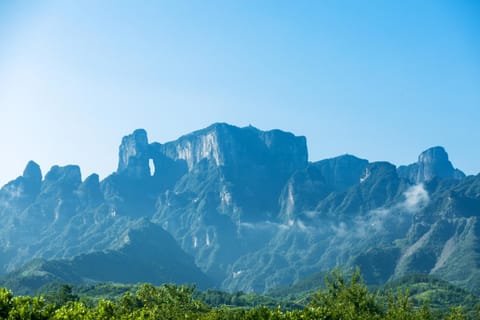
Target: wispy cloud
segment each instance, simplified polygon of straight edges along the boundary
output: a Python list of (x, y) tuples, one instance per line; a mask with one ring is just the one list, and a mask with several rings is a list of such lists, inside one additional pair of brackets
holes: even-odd
[[(300, 232), (317, 233), (333, 233), (339, 238), (343, 238), (349, 235), (353, 235), (358, 238), (366, 237), (370, 232), (382, 232), (386, 231), (388, 225), (404, 223), (408, 217), (424, 208), (429, 203), (430, 198), (422, 183), (410, 187), (405, 191), (403, 200), (389, 207), (380, 207), (372, 210), (363, 216), (358, 216), (348, 221), (331, 222), (330, 224), (307, 224), (300, 219), (290, 219), (287, 223), (263, 222), (254, 223), (242, 222), (238, 224), (239, 231), (244, 230), (253, 230), (267, 232), (274, 232), (278, 230), (295, 230)], [(316, 216), (318, 217), (318, 212), (307, 212), (306, 215), (312, 219)]]
[(423, 184), (419, 184), (409, 188), (404, 194), (406, 200), (402, 204), (402, 208), (410, 212), (414, 213), (419, 211), (429, 204), (430, 198), (428, 193), (425, 189)]
[(386, 231), (386, 225), (397, 224), (404, 222), (407, 217), (420, 211), (427, 206), (430, 200), (429, 194), (425, 189), (423, 183), (409, 187), (404, 193), (404, 200), (389, 207), (382, 207), (371, 210), (364, 216), (359, 216), (353, 219), (351, 223), (345, 222), (340, 222), (336, 224), (331, 224), (330, 227), (331, 231), (335, 233), (336, 236), (342, 238), (348, 235), (353, 235), (358, 238), (362, 238), (368, 235), (369, 232), (382, 232)]

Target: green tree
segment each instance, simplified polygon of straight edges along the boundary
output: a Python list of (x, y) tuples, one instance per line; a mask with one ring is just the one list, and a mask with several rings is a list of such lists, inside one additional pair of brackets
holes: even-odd
[(94, 317), (95, 319), (104, 320), (109, 320), (118, 318), (115, 316), (120, 316), (120, 314), (118, 314), (116, 310), (116, 306), (113, 302), (106, 300), (100, 300), (94, 311)]
[(75, 320), (82, 319), (86, 320), (95, 319), (94, 315), (82, 302), (74, 301), (68, 301), (58, 309), (55, 312), (52, 319), (57, 320)]
[(13, 295), (11, 291), (4, 288), (0, 288), (0, 319), (6, 319), (13, 305)]
[(47, 302), (52, 303), (59, 307), (65, 304), (66, 302), (71, 301), (77, 301), (79, 300), (79, 296), (73, 293), (73, 286), (68, 284), (63, 284), (59, 285), (56, 285), (53, 290), (52, 290), (45, 295)]
[(325, 278), (326, 286), (325, 290), (320, 290), (314, 294), (308, 307), (319, 316), (329, 319), (380, 319), (382, 315), (382, 309), (375, 294), (370, 293), (367, 287), (361, 277), (359, 269), (354, 272), (349, 281), (346, 280), (340, 271), (336, 269)]
[(458, 306), (450, 308), (449, 312), (445, 315), (444, 320), (465, 320), (468, 318), (466, 314), (463, 311), (462, 307)]
[(12, 298), (12, 307), (8, 315), (8, 319), (18, 319), (45, 320), (50, 319), (55, 310), (55, 306), (51, 304), (47, 304), (43, 296), (37, 297), (20, 296)]

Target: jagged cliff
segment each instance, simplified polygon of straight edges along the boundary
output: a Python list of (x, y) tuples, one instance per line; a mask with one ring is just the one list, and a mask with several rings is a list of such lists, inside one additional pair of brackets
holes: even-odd
[(465, 175), (461, 170), (455, 169), (449, 160), (446, 152), (443, 147), (436, 146), (421, 153), (418, 158), (418, 162), (407, 166), (401, 166), (398, 168), (398, 172), (401, 177), (406, 178), (413, 183), (422, 183), (437, 178), (463, 179)]
[[(349, 155), (309, 163), (306, 139), (280, 130), (262, 131), (250, 126), (243, 128), (219, 123), (167, 143), (149, 142), (146, 130), (139, 129), (123, 138), (120, 145), (117, 171), (101, 181), (95, 173), (82, 181), (79, 166), (53, 167), (43, 176), (37, 164), (29, 162), (22, 176), (4, 186), (0, 191), (0, 268), (3, 273), (15, 270), (32, 259), (56, 259), (54, 265), (70, 268), (70, 275), (91, 281), (105, 281), (103, 275), (91, 274), (82, 262), (90, 259), (113, 267), (120, 255), (124, 264), (152, 259), (150, 272), (157, 281), (186, 281), (185, 277), (164, 273), (171, 268), (160, 251), (169, 252), (173, 265), (183, 265), (182, 270), (192, 270), (195, 279), (231, 290), (260, 291), (291, 283), (308, 274), (338, 266), (347, 267), (360, 264), (368, 282), (380, 283), (408, 273), (421, 272), (434, 274), (466, 287), (477, 288), (480, 283), (478, 254), (480, 230), (478, 219), (480, 212), (480, 176), (467, 177), (452, 165), (445, 150), (439, 146), (424, 151), (414, 164), (398, 167), (386, 162), (372, 162)], [(137, 230), (145, 219), (155, 226), (147, 228), (151, 239), (160, 239), (158, 245), (137, 235), (133, 251), (120, 244), (119, 239)], [(176, 251), (169, 251), (173, 244), (161, 234), (168, 231), (179, 245)], [(34, 266), (45, 269), (50, 265), (36, 262)], [(210, 279), (196, 269), (194, 262)], [(131, 277), (123, 281), (136, 281)]]

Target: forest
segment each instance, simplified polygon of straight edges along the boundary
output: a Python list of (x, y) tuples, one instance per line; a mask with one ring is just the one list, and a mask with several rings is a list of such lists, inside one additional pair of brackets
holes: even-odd
[(480, 301), (465, 294), (463, 301), (449, 301), (448, 297), (442, 306), (434, 305), (428, 299), (421, 302), (413, 298), (409, 290), (417, 279), (411, 278), (395, 289), (386, 287), (374, 289), (367, 287), (358, 269), (349, 276), (337, 270), (326, 274), (324, 286), (312, 292), (298, 296), (293, 295), (280, 298), (266, 295), (247, 294), (240, 292), (232, 294), (214, 290), (198, 291), (192, 286), (183, 286), (168, 284), (157, 286), (142, 284), (130, 286), (109, 284), (95, 285), (78, 290), (67, 284), (51, 285), (44, 294), (33, 296), (14, 296), (12, 292), (5, 288), (0, 288), (0, 319), (7, 319), (194, 319), (353, 319), (410, 319), (417, 320), (449, 319), (480, 319)]

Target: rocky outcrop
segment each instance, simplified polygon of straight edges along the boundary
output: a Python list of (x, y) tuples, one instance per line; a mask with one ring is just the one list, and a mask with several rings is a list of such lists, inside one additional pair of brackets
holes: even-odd
[(59, 166), (53, 166), (50, 170), (45, 176), (45, 180), (42, 184), (42, 193), (50, 192), (52, 188), (59, 192), (63, 194), (72, 192), (78, 188), (82, 182), (81, 176), (81, 172), (79, 166), (75, 165), (68, 165), (63, 167)]
[(39, 165), (33, 161), (29, 161), (23, 173), (22, 178), (23, 176), (24, 191), (27, 193), (33, 194), (37, 194), (40, 190), (40, 188), (42, 180), (42, 173)]
[(104, 199), (102, 191), (100, 187), (100, 183), (98, 174), (92, 174), (87, 177), (83, 183), (79, 186), (78, 191), (79, 196), (81, 197), (83, 201), (89, 203), (87, 204), (99, 203)]
[(5, 206), (12, 207), (18, 206), (23, 208), (39, 194), (42, 180), (42, 174), (39, 165), (32, 161), (29, 161), (23, 173), (23, 175), (3, 186), (0, 191), (0, 200)]
[(465, 175), (462, 171), (455, 169), (450, 161), (449, 161), (447, 152), (441, 147), (437, 146), (426, 150), (419, 155), (417, 163), (406, 166), (400, 166), (398, 169), (399, 176), (409, 179), (412, 183), (422, 183), (436, 178), (461, 179), (465, 177)]
[[(190, 268), (191, 255), (199, 268), (228, 290), (261, 291), (292, 282), (310, 273), (335, 267), (361, 265), (366, 271), (366, 281), (379, 284), (397, 276), (414, 272), (428, 272), (459, 283), (464, 287), (478, 285), (478, 256), (480, 189), (480, 177), (466, 177), (451, 164), (444, 149), (438, 146), (422, 153), (415, 164), (398, 168), (387, 162), (370, 162), (349, 155), (308, 163), (306, 139), (280, 130), (262, 131), (250, 126), (241, 129), (221, 122), (166, 143), (149, 142), (146, 131), (141, 128), (123, 138), (120, 145), (117, 171), (101, 181), (96, 173), (83, 180), (78, 166), (53, 166), (43, 179), (39, 166), (31, 161), (21, 176), (0, 189), (0, 273), (13, 270), (33, 258), (58, 259), (56, 266), (70, 268), (75, 264), (74, 274), (101, 280), (155, 281), (143, 276), (145, 272), (156, 274), (156, 279), (162, 279), (161, 269), (174, 273), (176, 265), (204, 280), (203, 275)], [(110, 278), (110, 271), (120, 264), (136, 272), (123, 279), (123, 271)], [(176, 246), (177, 242), (182, 250), (168, 251)], [(469, 276), (469, 281), (460, 279), (463, 273)], [(175, 266), (168, 265), (172, 255)]]
[(177, 193), (194, 193), (201, 199), (202, 190), (209, 190), (218, 194), (218, 205), (230, 212), (236, 208), (244, 213), (244, 219), (248, 214), (248, 219), (259, 219), (267, 211), (277, 211), (279, 195), (286, 181), (296, 170), (306, 168), (308, 157), (305, 137), (297, 137), (292, 134), (278, 130), (266, 131), (261, 131), (253, 127), (240, 128), (223, 123), (219, 123), (202, 130), (197, 131), (182, 137), (177, 140), (163, 144), (151, 143), (149, 155), (153, 160), (158, 183), (173, 188)]
[(364, 159), (360, 159), (351, 155), (344, 155), (337, 157), (317, 162), (313, 164), (319, 169), (327, 184), (331, 186), (334, 191), (342, 192), (354, 185), (358, 184), (363, 173), (369, 162)]
[(288, 172), (306, 166), (308, 158), (306, 139), (302, 137), (297, 137), (292, 134), (278, 130), (266, 131), (261, 131), (253, 127), (240, 128), (223, 123), (216, 123), (209, 127), (184, 136), (175, 141), (170, 142), (161, 146), (160, 150), (165, 156), (174, 160), (182, 159), (186, 162), (190, 171), (201, 161), (206, 161), (216, 166), (231, 167), (239, 167), (256, 164), (263, 165), (277, 165), (279, 161), (283, 160), (282, 167)]
[(264, 132), (252, 127), (240, 128), (222, 123), (218, 123), (165, 144), (155, 146), (159, 153), (172, 162), (184, 163), (188, 171), (178, 181), (172, 189), (161, 196), (157, 203), (159, 208), (152, 219), (161, 224), (181, 242), (183, 248), (197, 257), (197, 263), (210, 274), (221, 279), (226, 271), (226, 267), (251, 248), (253, 239), (245, 239), (240, 230), (244, 224), (278, 219), (278, 214), (280, 210), (279, 197), (286, 182), (295, 171), (306, 167), (308, 155), (305, 138), (278, 130)]
[(308, 213), (314, 211), (317, 205), (327, 196), (334, 192), (341, 193), (358, 184), (369, 162), (350, 155), (344, 155), (333, 158), (311, 163), (304, 169), (297, 170), (291, 177), (282, 192), (280, 200), (281, 206), (281, 213), (287, 221), (302, 215), (307, 214), (304, 218), (308, 218)]
[(130, 135), (124, 137), (119, 148), (119, 160), (117, 173), (127, 175), (134, 178), (144, 178), (150, 176), (150, 172), (149, 161), (150, 157), (148, 140), (146, 131), (143, 129), (137, 129)]

